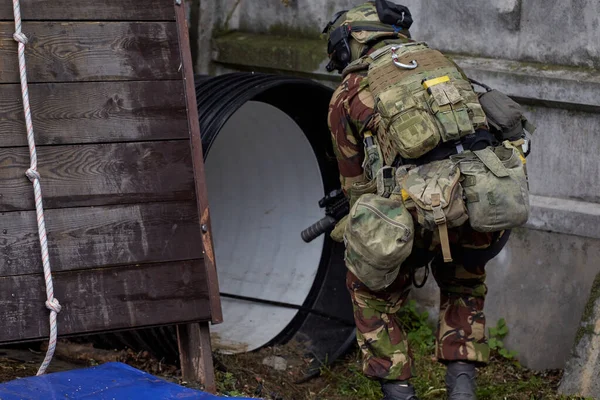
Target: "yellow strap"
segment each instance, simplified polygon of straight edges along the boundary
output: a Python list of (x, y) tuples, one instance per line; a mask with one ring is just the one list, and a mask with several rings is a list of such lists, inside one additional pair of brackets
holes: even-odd
[(423, 86), (425, 89), (429, 89), (431, 87), (441, 83), (446, 82), (450, 80), (449, 76), (444, 76), (440, 77), (428, 80), (423, 82)]
[(401, 189), (401, 194), (403, 202), (404, 201), (406, 201), (410, 199), (410, 195), (403, 189)]
[(519, 153), (519, 156), (523, 164), (525, 165), (527, 162), (525, 157)]

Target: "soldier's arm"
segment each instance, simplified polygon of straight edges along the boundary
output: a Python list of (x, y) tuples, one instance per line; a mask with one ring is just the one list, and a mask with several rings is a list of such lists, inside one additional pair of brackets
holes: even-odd
[(358, 130), (350, 117), (349, 110), (349, 100), (350, 88), (346, 79), (337, 89), (334, 93), (329, 108), (328, 120), (334, 152), (336, 157), (340, 174), (340, 181), (343, 190), (347, 193), (353, 183), (362, 180), (363, 172), (362, 164), (364, 156), (364, 150), (361, 141), (356, 135)]
[(353, 183), (363, 180), (363, 171), (364, 149), (362, 140), (364, 132), (370, 129), (374, 122), (373, 101), (364, 79), (356, 74), (350, 74), (343, 82), (334, 93), (329, 107), (329, 125), (332, 137), (333, 147), (338, 163), (342, 187), (347, 194)]

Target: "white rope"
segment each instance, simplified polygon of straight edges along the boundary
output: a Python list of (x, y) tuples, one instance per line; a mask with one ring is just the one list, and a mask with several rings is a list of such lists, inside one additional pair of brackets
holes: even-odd
[(26, 171), (26, 175), (33, 184), (39, 236), (47, 296), (46, 306), (50, 311), (50, 336), (48, 348), (45, 358), (36, 375), (44, 374), (53, 357), (55, 351), (57, 340), (57, 314), (61, 311), (61, 307), (58, 301), (54, 296), (50, 262), (49, 259), (43, 207), (40, 180), (40, 175), (37, 169), (37, 158), (33, 127), (29, 101), (28, 86), (26, 73), (25, 50), (25, 45), (28, 41), (27, 37), (21, 31), (22, 26), (21, 22), (20, 5), (19, 0), (13, 0), (13, 6), (15, 22), (15, 32), (13, 36), (14, 40), (18, 42), (18, 54), (22, 95), (26, 126), (27, 130), (27, 137), (31, 161), (30, 168)]

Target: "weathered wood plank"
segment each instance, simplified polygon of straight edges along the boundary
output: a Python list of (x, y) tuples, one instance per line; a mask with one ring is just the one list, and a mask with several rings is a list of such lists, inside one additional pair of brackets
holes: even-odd
[[(28, 81), (32, 83), (39, 82), (101, 81), (126, 80), (179, 79), (180, 57), (176, 24), (172, 22), (29, 22), (23, 24), (23, 31), (29, 38), (26, 50)], [(13, 39), (14, 23), (0, 21), (0, 83), (19, 83), (17, 51), (17, 44)]]
[[(79, 0), (75, 2), (68, 0), (20, 0), (22, 17), (23, 20), (120, 20), (174, 20), (173, 0)], [(13, 20), (12, 2), (3, 0), (0, 4), (0, 20)]]
[(216, 393), (216, 388), (209, 326), (208, 322), (195, 323), (182, 325), (177, 325), (176, 329), (182, 374), (182, 378), (186, 381), (191, 382), (198, 382), (204, 385), (204, 390), (210, 393)]
[[(53, 277), (56, 298), (61, 302), (62, 310), (58, 317), (58, 331), (60, 336), (73, 334), (192, 321), (206, 320), (211, 316), (205, 284), (205, 271), (201, 260), (180, 262), (54, 273)], [(34, 339), (47, 337), (49, 331), (47, 310), (44, 304), (46, 297), (42, 272), (38, 274), (0, 278), (0, 308), (2, 312), (2, 328), (0, 332), (0, 342)]]
[[(151, 81), (147, 82), (117, 82), (46, 84), (29, 84), (30, 103), (37, 145), (93, 143), (174, 139), (189, 138), (189, 133), (182, 81)], [(21, 88), (19, 84), (0, 85), (0, 147), (21, 146), (27, 145), (24, 117), (21, 95)]]
[[(45, 212), (50, 259), (53, 271), (62, 271), (138, 263), (175, 261), (202, 258), (201, 235), (194, 201), (184, 202), (153, 203), (119, 206), (48, 210)], [(0, 276), (32, 274), (42, 271), (41, 259), (35, 212), (31, 211), (0, 213)]]
[(182, 5), (175, 8), (182, 63), (182, 73), (185, 85), (185, 91), (190, 129), (190, 138), (196, 187), (198, 212), (203, 230), (202, 243), (205, 253), (205, 263), (207, 270), (207, 281), (210, 293), (212, 324), (222, 323), (223, 319), (219, 290), (218, 277), (215, 260), (209, 208), (204, 165), (204, 158), (202, 146), (194, 82), (193, 69), (190, 48), (189, 30), (187, 28), (184, 1)]
[[(38, 170), (41, 175), (45, 209), (162, 201), (191, 200), (195, 198), (194, 180), (189, 142), (185, 140), (175, 141), (38, 147)], [(31, 162), (27, 146), (18, 148), (0, 148), (0, 212), (9, 211), (34, 210), (35, 206), (32, 185), (24, 174)]]

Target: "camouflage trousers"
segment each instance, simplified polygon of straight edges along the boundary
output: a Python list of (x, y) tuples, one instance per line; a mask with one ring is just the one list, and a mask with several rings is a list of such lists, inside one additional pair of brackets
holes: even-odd
[[(436, 356), (441, 363), (460, 360), (486, 364), (489, 359), (489, 349), (485, 333), (484, 301), (487, 293), (485, 265), (497, 252), (491, 255), (487, 249), (502, 242), (506, 243), (507, 236), (500, 240), (500, 235), (509, 236), (504, 233), (493, 234), (474, 232), (467, 224), (449, 231), (453, 263), (444, 263), (439, 243), (432, 234), (428, 240), (426, 232), (416, 236), (414, 253), (420, 252), (428, 255), (427, 260), (432, 260), (430, 266), (440, 291), (440, 305), (436, 341)], [(412, 353), (405, 333), (401, 327), (398, 312), (407, 299), (413, 282), (410, 265), (414, 266), (410, 258), (404, 264), (393, 284), (381, 291), (372, 291), (348, 270), (346, 283), (352, 299), (357, 330), (357, 340), (362, 353), (363, 373), (370, 378), (388, 380), (408, 380), (415, 374)]]

